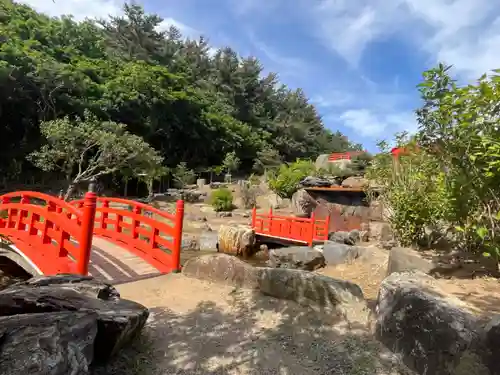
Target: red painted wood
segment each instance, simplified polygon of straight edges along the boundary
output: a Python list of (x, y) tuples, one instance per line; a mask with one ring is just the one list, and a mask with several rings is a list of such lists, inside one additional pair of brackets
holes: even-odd
[[(119, 198), (97, 197), (96, 218), (93, 233), (124, 248), (148, 262), (160, 271), (165, 273), (180, 270), (180, 254), (182, 242), (182, 234), (184, 210), (184, 201), (178, 200), (176, 206), (176, 214), (171, 214), (143, 203)], [(79, 207), (83, 206), (83, 200), (71, 201), (74, 206)], [(149, 217), (154, 214), (155, 218)]]
[(37, 192), (23, 191), (10, 193), (0, 196), (0, 212), (6, 212), (5, 218), (0, 218), (0, 233), (10, 239), (20, 250), (43, 274), (78, 273), (86, 275), (88, 271), (93, 235), (101, 236), (115, 243), (145, 260), (162, 272), (169, 272), (180, 269), (180, 260), (184, 207), (183, 201), (178, 201), (175, 214), (166, 213), (143, 203), (117, 198), (97, 198), (94, 193), (88, 192), (83, 199), (69, 203), (59, 198)]
[(324, 241), (328, 239), (328, 232), (329, 218), (322, 220), (316, 219), (314, 214), (309, 218), (299, 218), (291, 216), (286, 216), (274, 215), (271, 208), (267, 214), (258, 214), (255, 207), (252, 212), (252, 226), (256, 234), (270, 237), (283, 239), (307, 244), (311, 247), (315, 241)]

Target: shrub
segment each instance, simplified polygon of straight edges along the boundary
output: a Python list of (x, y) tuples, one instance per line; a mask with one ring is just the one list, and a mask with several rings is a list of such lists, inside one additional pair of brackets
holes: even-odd
[(230, 190), (225, 188), (214, 190), (211, 194), (210, 201), (212, 206), (216, 212), (225, 211), (231, 211), (233, 208), (233, 195)]
[[(414, 245), (423, 241), (425, 237), (425, 228), (434, 227), (447, 216), (448, 203), (445, 182), (445, 174), (441, 172), (435, 158), (424, 152), (416, 152), (400, 158), (398, 171), (393, 168), (392, 156), (388, 151), (387, 143), (382, 143), (378, 145), (382, 152), (376, 156), (367, 171), (367, 177), (374, 182), (378, 187), (379, 194), (378, 198), (384, 207), (388, 209), (390, 214), (389, 221), (396, 237), (404, 246)], [(407, 141), (407, 137), (403, 134), (398, 141)]]
[(300, 181), (306, 177), (312, 175), (316, 175), (316, 171), (313, 161), (296, 159), (298, 160), (294, 163), (281, 165), (278, 171), (272, 173), (269, 177), (269, 187), (282, 198), (291, 198), (294, 193), (298, 190)]
[(173, 175), (175, 182), (176, 186), (180, 188), (184, 188), (187, 185), (191, 184), (195, 182), (196, 176), (195, 172), (191, 169), (188, 168), (186, 163), (181, 161), (173, 171)]

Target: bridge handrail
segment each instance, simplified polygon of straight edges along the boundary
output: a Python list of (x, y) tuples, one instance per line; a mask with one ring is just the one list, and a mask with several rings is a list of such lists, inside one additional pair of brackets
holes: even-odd
[(73, 215), (78, 218), (82, 217), (82, 212), (78, 208), (63, 200), (59, 198), (43, 193), (31, 191), (16, 191), (0, 195), (0, 204), (5, 203), (10, 203), (13, 198), (20, 198), (21, 202), (24, 200), (24, 204), (31, 204), (36, 205), (31, 199), (37, 199), (42, 201), (46, 203), (49, 209), (51, 204), (56, 212), (61, 212), (63, 209), (67, 212)]
[[(114, 203), (127, 205), (135, 208), (139, 208), (142, 210), (153, 213), (159, 216), (174, 222), (176, 216), (167, 212), (158, 209), (150, 205), (144, 203), (126, 199), (122, 198), (106, 197), (97, 197), (97, 203), (101, 203), (104, 205), (107, 203)], [(80, 207), (83, 203), (84, 199), (75, 200), (70, 202), (70, 204), (76, 207)]]
[[(273, 215), (272, 207), (267, 214), (257, 213), (255, 206), (252, 211), (252, 227), (255, 231), (255, 233), (265, 235), (307, 243), (311, 247), (315, 241), (319, 240), (323, 241), (328, 239), (328, 230), (330, 217), (328, 216), (324, 219), (316, 219), (313, 212), (310, 218), (302, 218), (291, 216)], [(273, 226), (272, 223), (286, 222), (290, 225), (288, 228), (281, 225)], [(263, 227), (266, 220), (268, 224), (268, 229), (264, 231)], [(301, 230), (292, 231), (291, 229), (294, 225)], [(259, 220), (261, 228), (258, 228), (257, 224)], [(305, 233), (302, 233), (302, 229), (305, 229)]]

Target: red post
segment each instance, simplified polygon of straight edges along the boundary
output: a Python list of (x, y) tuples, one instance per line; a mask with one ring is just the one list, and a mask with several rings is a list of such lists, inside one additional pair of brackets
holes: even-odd
[(83, 209), (83, 213), (81, 225), (81, 237), (79, 241), (79, 250), (80, 248), (79, 258), (77, 262), (77, 272), (82, 275), (87, 275), (92, 245), (92, 241), (96, 208), (96, 200), (97, 196), (94, 192), (90, 191), (84, 195)]
[(252, 229), (256, 230), (255, 226), (256, 222), (256, 207), (254, 206), (252, 210), (252, 218), (251, 225)]
[(325, 241), (328, 240), (329, 232), (330, 219), (332, 218), (330, 216), (331, 214), (329, 210), (327, 212), (327, 216), (325, 220), (325, 237), (324, 239)]
[(178, 200), (176, 204), (176, 211), (174, 228), (175, 232), (173, 242), (172, 256), (173, 260), (173, 271), (178, 273), (181, 269), (180, 260), (181, 247), (182, 243), (183, 219), (184, 215), (184, 200)]
[(309, 246), (312, 247), (313, 245), (314, 240), (315, 236), (315, 214), (316, 213), (312, 212), (310, 220), (311, 220), (310, 233), (309, 242)]

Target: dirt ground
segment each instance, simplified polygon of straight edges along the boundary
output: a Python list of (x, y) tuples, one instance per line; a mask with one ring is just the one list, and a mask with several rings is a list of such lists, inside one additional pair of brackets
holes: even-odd
[[(376, 300), (380, 283), (385, 278), (386, 274), (389, 251), (378, 248), (372, 245), (370, 248), (370, 255), (361, 258), (350, 264), (346, 264), (335, 267), (326, 267), (317, 272), (332, 277), (351, 281), (357, 284), (361, 287), (368, 302), (373, 305)], [(480, 316), (490, 316), (493, 314), (500, 313), (500, 280), (490, 277), (481, 277), (473, 279), (437, 279), (436, 282), (439, 287), (445, 291), (457, 297), (470, 306), (471, 310)]]
[(366, 322), (352, 322), (349, 326), (331, 316), (321, 315), (294, 303), (265, 297), (249, 291), (237, 291), (231, 288), (187, 278), (179, 273), (119, 286), (122, 297), (136, 300), (150, 308), (151, 316), (143, 334), (131, 347), (121, 352), (117, 358), (106, 366), (95, 370), (96, 375), (122, 374), (129, 375), (206, 374), (248, 374), (263, 375), (267, 374), (298, 375), (310, 374), (383, 375), (413, 374), (400, 364), (397, 358), (372, 339), (366, 329)]

